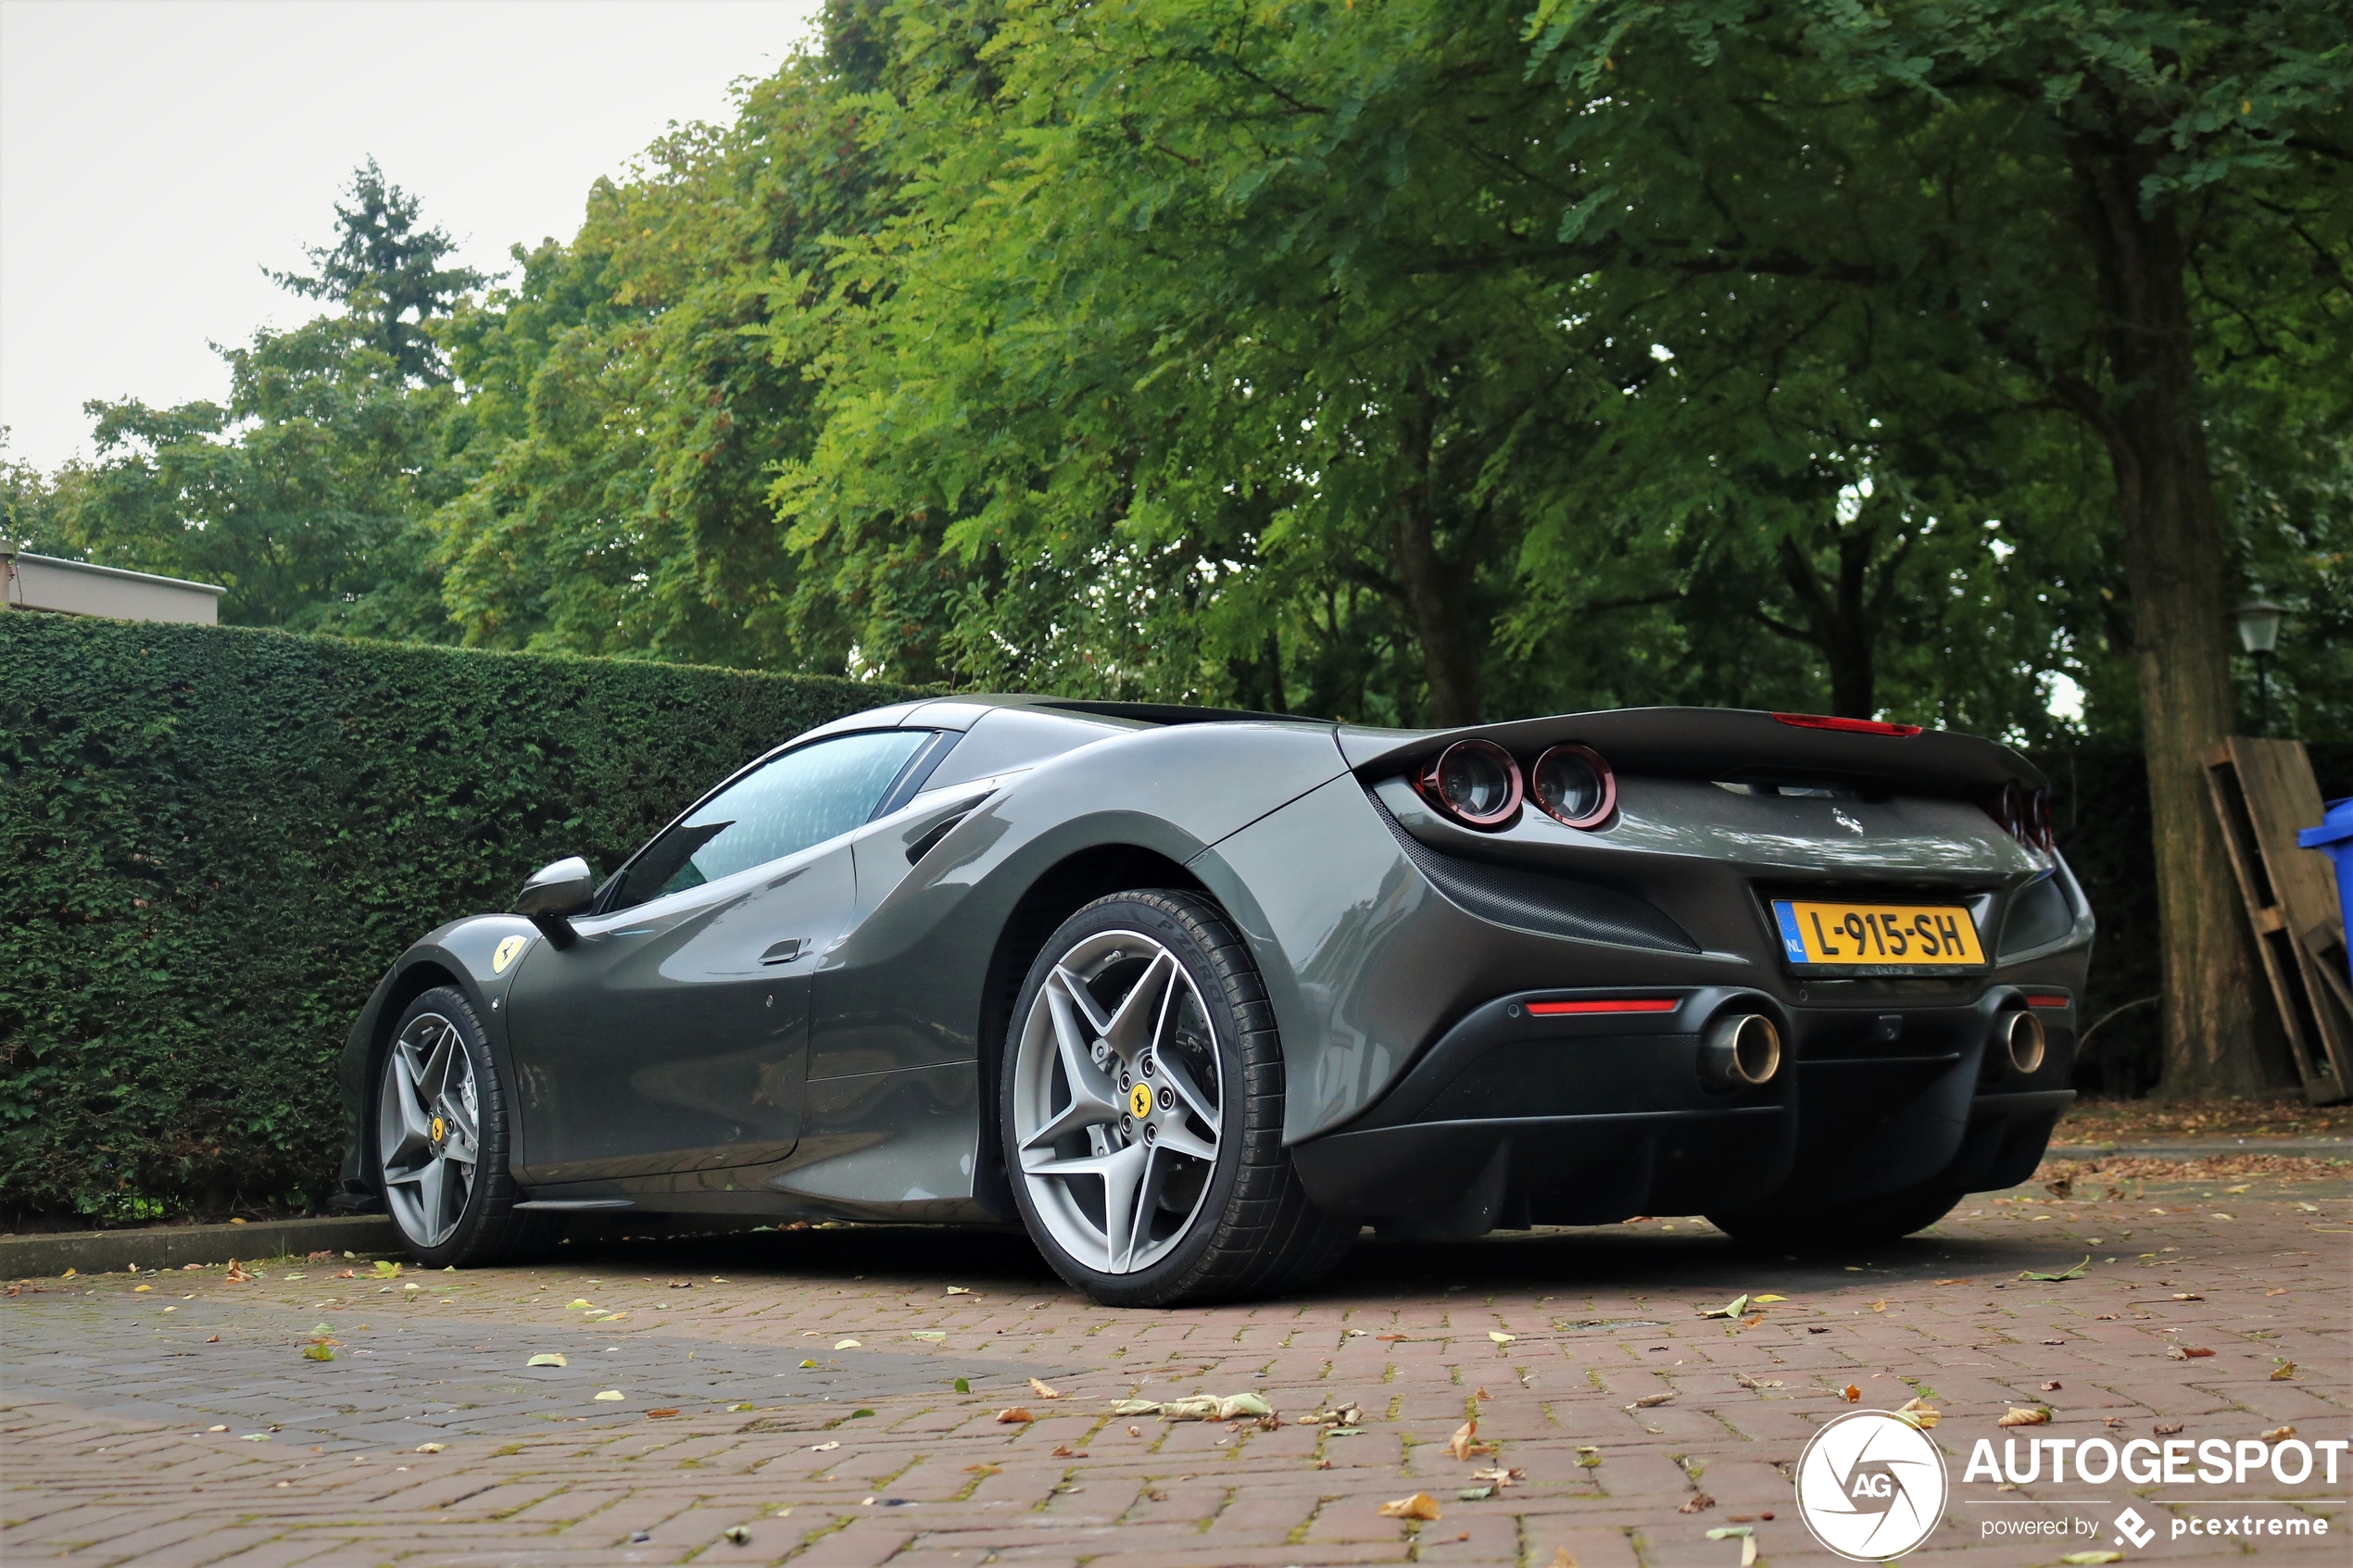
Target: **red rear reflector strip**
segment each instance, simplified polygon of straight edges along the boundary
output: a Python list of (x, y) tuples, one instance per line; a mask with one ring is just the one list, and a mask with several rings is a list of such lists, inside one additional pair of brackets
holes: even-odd
[(1680, 1004), (1678, 998), (1654, 997), (1619, 999), (1539, 1001), (1527, 1004), (1528, 1012), (1534, 1015), (1640, 1013), (1673, 1011)]
[(2070, 998), (2065, 995), (2045, 994), (2031, 994), (2025, 997), (2030, 1007), (2040, 1009), (2058, 1009), (2068, 1007), (2070, 1003)]
[(1771, 716), (1778, 721), (1791, 726), (1899, 737), (1918, 735), (1922, 732), (1920, 726), (1897, 724), (1876, 721), (1833, 716), (1775, 712)]

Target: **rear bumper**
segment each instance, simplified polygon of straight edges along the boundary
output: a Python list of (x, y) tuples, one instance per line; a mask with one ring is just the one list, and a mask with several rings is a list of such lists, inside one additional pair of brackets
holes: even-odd
[[(1474, 1236), (1499, 1225), (1606, 1223), (1640, 1213), (1723, 1212), (1765, 1205), (1825, 1206), (1926, 1186), (1957, 1193), (2012, 1185), (2033, 1172), (2070, 1091), (2076, 1010), (2045, 986), (1987, 985), (1975, 997), (1932, 996), (1918, 1005), (1790, 1006), (1760, 991), (1724, 987), (1642, 988), (1640, 997), (1674, 999), (1673, 1011), (1537, 1016), (1529, 1003), (1624, 999), (1634, 992), (1532, 992), (1495, 998), (1455, 1024), (1374, 1105), (1344, 1128), (1293, 1146), (1293, 1160), (1311, 1196), (1330, 1212), (1388, 1222), (1408, 1235)], [(1775, 1020), (1785, 1047), (1781, 1069), (1768, 1085), (1727, 1092), (1709, 1087), (1700, 1076), (1701, 1038), (1708, 1020), (1727, 1011), (1758, 1011)], [(2030, 1074), (2014, 1071), (1993, 1041), (1996, 1015), (2026, 1006), (2031, 990), (2049, 1041), (2044, 1063)]]

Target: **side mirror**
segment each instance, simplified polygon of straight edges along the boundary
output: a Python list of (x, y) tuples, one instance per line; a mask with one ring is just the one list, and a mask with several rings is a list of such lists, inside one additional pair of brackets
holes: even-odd
[(558, 948), (569, 947), (576, 939), (568, 918), (586, 911), (594, 898), (594, 876), (585, 859), (579, 857), (570, 857), (548, 864), (527, 880), (518, 896), (511, 912), (529, 918)]

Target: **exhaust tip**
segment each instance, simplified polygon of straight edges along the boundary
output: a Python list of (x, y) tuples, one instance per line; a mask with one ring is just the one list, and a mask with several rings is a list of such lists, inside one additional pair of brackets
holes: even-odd
[(1997, 1025), (2000, 1039), (2012, 1069), (2020, 1074), (2032, 1074), (2043, 1065), (2046, 1050), (2046, 1037), (2042, 1021), (2028, 1010), (2018, 1010), (2005, 1013)]
[(1702, 1077), (1718, 1088), (1755, 1087), (1767, 1084), (1777, 1075), (1781, 1060), (1781, 1045), (1778, 1027), (1770, 1018), (1759, 1013), (1726, 1013), (1712, 1021), (1704, 1035), (1701, 1060)]

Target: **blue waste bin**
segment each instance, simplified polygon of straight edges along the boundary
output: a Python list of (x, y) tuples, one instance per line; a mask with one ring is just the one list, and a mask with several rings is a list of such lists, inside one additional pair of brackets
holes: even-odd
[(2347, 934), (2348, 970), (2353, 970), (2353, 796), (2326, 804), (2322, 825), (2298, 831), (2298, 846), (2329, 854), (2334, 861), (2344, 924)]

